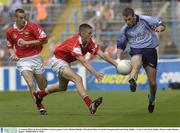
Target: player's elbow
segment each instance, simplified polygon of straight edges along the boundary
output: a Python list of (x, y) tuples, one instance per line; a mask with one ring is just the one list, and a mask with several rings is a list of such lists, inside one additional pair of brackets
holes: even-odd
[(163, 24), (161, 24), (160, 27), (160, 32), (162, 32), (166, 30), (166, 26)]
[(85, 67), (89, 66), (89, 64), (88, 60), (84, 59), (80, 61), (83, 66)]
[(41, 44), (46, 44), (48, 42), (48, 38), (42, 38), (38, 39)]
[(124, 51), (126, 47), (126, 46), (125, 42), (119, 41), (117, 41), (117, 49), (122, 49)]

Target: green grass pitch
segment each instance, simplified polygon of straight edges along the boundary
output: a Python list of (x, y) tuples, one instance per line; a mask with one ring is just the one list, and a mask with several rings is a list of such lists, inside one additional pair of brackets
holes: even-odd
[(149, 91), (138, 91), (134, 93), (127, 91), (88, 91), (89, 96), (95, 98), (99, 96), (103, 96), (103, 102), (102, 106), (98, 109), (95, 115), (91, 115), (83, 102), (81, 98), (76, 91), (61, 92), (47, 96), (43, 101), (46, 106), (49, 115), (44, 116), (40, 116), (37, 111), (36, 107), (33, 103), (31, 98), (29, 92), (0, 92), (0, 127), (180, 127), (180, 91), (166, 90), (162, 90), (157, 92), (156, 101), (156, 105), (154, 113), (150, 114), (147, 109), (148, 101), (147, 96)]

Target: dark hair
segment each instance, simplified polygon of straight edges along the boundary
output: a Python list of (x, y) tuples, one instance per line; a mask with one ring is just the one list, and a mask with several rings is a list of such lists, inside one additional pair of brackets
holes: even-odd
[(80, 34), (86, 29), (93, 29), (93, 27), (86, 23), (84, 23), (80, 25), (79, 28), (79, 34)]
[(135, 14), (133, 9), (129, 7), (128, 7), (124, 9), (123, 10), (122, 15), (126, 17), (130, 15), (133, 16), (135, 15), (133, 14)]
[(25, 13), (25, 11), (23, 9), (19, 8), (15, 10), (15, 14), (18, 13)]

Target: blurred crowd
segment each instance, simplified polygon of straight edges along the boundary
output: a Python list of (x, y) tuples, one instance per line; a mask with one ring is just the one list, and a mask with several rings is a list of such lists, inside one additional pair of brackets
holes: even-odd
[[(158, 14), (163, 13), (163, 12), (158, 12), (159, 6), (154, 6), (152, 0), (140, 0), (140, 4), (133, 4), (134, 0), (100, 0), (102, 1), (96, 0), (81, 0), (81, 22), (86, 22), (92, 25), (96, 29), (95, 34), (96, 39), (101, 46), (103, 51), (104, 51), (111, 57), (115, 58), (116, 52), (116, 38), (119, 31), (123, 23), (123, 20), (121, 15), (123, 7), (130, 6), (134, 7), (137, 14), (154, 15), (156, 16)], [(61, 11), (58, 6), (54, 11), (54, 8), (50, 8), (54, 5), (67, 4), (69, 0), (7, 0), (9, 1), (0, 2), (0, 57), (1, 61), (0, 66), (5, 65), (11, 65), (14, 63), (8, 63), (8, 53), (5, 46), (6, 42), (4, 34), (7, 28), (13, 21), (13, 12), (18, 8), (22, 8), (27, 9), (27, 19), (29, 19), (40, 24), (46, 30), (48, 23), (55, 21), (51, 15), (57, 14)], [(168, 33), (168, 37), (163, 37), (163, 35), (159, 35), (159, 39), (166, 40), (163, 42), (163, 48), (164, 49), (160, 48), (160, 54), (179, 54), (179, 45), (174, 42), (172, 37), (172, 33)], [(50, 50), (48, 55), (51, 56), (56, 42), (54, 38), (50, 36), (49, 43), (49, 50)], [(180, 1), (178, 1), (176, 5), (176, 10), (175, 15), (180, 22), (179, 12), (180, 14)], [(166, 11), (165, 3), (162, 7), (165, 15), (167, 16)], [(169, 22), (166, 23), (168, 27), (172, 28), (170, 19)], [(92, 55), (87, 55), (87, 59), (93, 59)], [(164, 2), (170, 2), (169, 0), (163, 0)], [(162, 2), (162, 0), (157, 0), (156, 2)], [(172, 6), (167, 4), (170, 8)], [(179, 26), (180, 28), (180, 24), (178, 22)], [(171, 16), (170, 14), (167, 15)]]
[[(161, 54), (172, 55), (179, 54), (179, 48), (180, 48), (177, 42), (173, 42), (175, 38), (179, 38), (179, 32), (173, 33), (175, 29), (171, 29), (176, 27), (172, 27), (173, 24), (172, 19), (176, 20), (175, 25), (179, 24), (180, 25), (180, 19), (179, 15), (180, 11), (180, 1), (162, 0), (153, 1), (151, 0), (141, 0), (138, 2), (133, 1), (135, 0), (108, 0), (108, 2), (105, 0), (100, 1), (92, 0), (94, 1), (85, 2), (83, 13), (83, 21), (87, 22), (92, 25), (96, 30), (96, 34), (95, 36), (101, 45), (103, 50), (105, 50), (111, 57), (115, 56), (111, 53), (115, 53), (116, 49), (114, 49), (114, 44), (116, 40), (116, 38), (121, 26), (123, 25), (123, 21), (121, 13), (122, 13), (122, 9), (127, 6), (131, 6), (135, 9), (135, 13), (139, 15), (146, 15), (160, 17), (165, 23), (168, 29), (168, 32), (162, 34), (160, 33), (157, 34), (159, 37), (161, 43), (160, 46), (159, 51), (159, 55)], [(128, 52), (128, 48), (127, 50), (126, 54)], [(107, 49), (111, 49), (112, 50), (107, 50)], [(174, 6), (173, 2), (175, 2)], [(176, 28), (180, 28), (180, 26), (179, 27)], [(86, 1), (88, 0), (83, 0)], [(174, 55), (173, 58), (175, 57)]]

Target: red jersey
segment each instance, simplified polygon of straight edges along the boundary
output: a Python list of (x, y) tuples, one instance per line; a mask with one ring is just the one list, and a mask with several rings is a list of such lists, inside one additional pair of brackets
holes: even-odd
[(10, 43), (6, 46), (10, 49), (11, 48), (15, 48), (16, 54), (19, 58), (27, 57), (39, 54), (41, 51), (43, 47), (42, 45), (37, 45), (29, 44), (31, 45), (18, 46), (17, 43), (18, 41), (23, 39), (23, 40), (27, 41), (38, 40), (41, 42), (46, 42), (47, 40), (47, 36), (46, 34), (41, 27), (36, 24), (32, 22), (26, 22), (26, 23), (23, 29), (21, 30), (19, 30), (15, 24), (7, 29), (6, 37), (9, 42)]
[(88, 52), (94, 55), (96, 54), (99, 48), (99, 46), (93, 42), (92, 38), (89, 43), (85, 46), (82, 45), (82, 39), (80, 35), (79, 34), (75, 34), (75, 35), (63, 42), (57, 46), (54, 52), (54, 54), (57, 59), (61, 59), (69, 63), (70, 63), (78, 59), (75, 58), (78, 56), (82, 56), (86, 54)]

